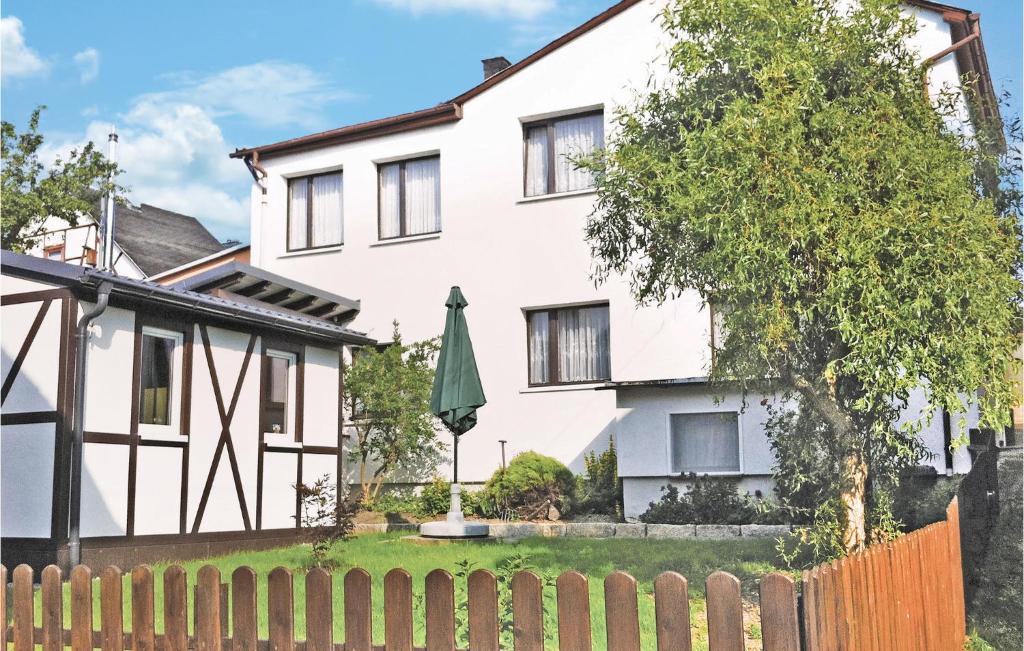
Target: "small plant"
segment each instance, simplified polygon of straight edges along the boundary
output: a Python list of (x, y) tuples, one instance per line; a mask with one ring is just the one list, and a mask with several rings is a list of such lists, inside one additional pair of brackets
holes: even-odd
[(349, 537), (354, 526), (353, 519), (358, 510), (358, 505), (345, 499), (344, 493), (339, 500), (335, 485), (330, 475), (324, 475), (316, 480), (310, 485), (300, 483), (293, 485), (299, 497), (301, 508), (300, 526), (309, 530), (309, 535), (312, 548), (312, 566), (326, 568), (330, 567), (334, 564), (328, 557), (335, 542)]
[(691, 475), (686, 476), (688, 492), (681, 494), (678, 488), (672, 485), (662, 487), (663, 494), (658, 502), (651, 502), (648, 509), (640, 517), (641, 522), (665, 524), (769, 524), (780, 523), (784, 518), (784, 514), (775, 503), (767, 500), (757, 500), (738, 492), (736, 479)]
[(577, 500), (573, 509), (574, 514), (581, 515), (598, 514), (614, 516), (621, 519), (622, 511), (622, 484), (617, 473), (617, 454), (614, 439), (610, 437), (608, 449), (600, 454), (592, 451), (585, 454), (584, 459), (585, 473), (576, 478), (576, 488)]
[(521, 453), (512, 459), (507, 468), (497, 470), (486, 483), (480, 499), (483, 512), (487, 515), (497, 515), (511, 510), (521, 519), (559, 519), (570, 503), (574, 494), (575, 478), (566, 466), (554, 458), (530, 451)]

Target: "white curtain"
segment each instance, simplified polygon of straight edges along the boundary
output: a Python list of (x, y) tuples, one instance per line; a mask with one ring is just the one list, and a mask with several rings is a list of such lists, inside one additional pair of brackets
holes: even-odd
[(536, 312), (530, 315), (530, 333), (528, 345), (529, 367), (529, 384), (536, 384), (548, 383), (550, 379), (548, 364), (549, 357), (548, 353), (549, 347), (549, 317), (547, 312)]
[(307, 192), (308, 182), (306, 178), (290, 180), (289, 185), (289, 199), (288, 218), (289, 222), (288, 249), (299, 249), (308, 247), (306, 234), (307, 216)]
[(341, 244), (343, 237), (342, 175), (340, 173), (314, 177), (312, 185), (313, 190), (311, 223), (312, 239), (309, 245), (313, 247)]
[(396, 164), (390, 164), (379, 167), (379, 220), (380, 238), (384, 239), (400, 236), (400, 207), (399, 202), (400, 166)]
[(672, 456), (673, 472), (693, 472), (698, 473), (721, 472), (738, 472), (740, 468), (739, 460), (738, 418), (736, 412), (714, 412), (716, 413), (671, 414)]
[(592, 174), (588, 170), (578, 169), (572, 159), (589, 154), (603, 146), (603, 115), (595, 115), (558, 121), (554, 124), (555, 148), (555, 192), (563, 192), (588, 188), (593, 186)]
[(405, 163), (406, 235), (412, 235), (440, 231), (440, 158), (428, 158)]
[(534, 196), (547, 194), (548, 156), (547, 126), (528, 128), (526, 134), (526, 169), (525, 196)]
[(563, 382), (572, 382), (605, 379), (610, 378), (609, 328), (608, 306), (566, 309), (558, 311), (558, 346), (559, 380)]

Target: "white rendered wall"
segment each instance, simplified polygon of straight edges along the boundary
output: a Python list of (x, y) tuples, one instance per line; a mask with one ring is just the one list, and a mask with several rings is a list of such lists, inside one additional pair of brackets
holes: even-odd
[(51, 531), (51, 513), (54, 458), (54, 423), (26, 425), (8, 425), (3, 427), (0, 436), (0, 535), (7, 537), (49, 538)]

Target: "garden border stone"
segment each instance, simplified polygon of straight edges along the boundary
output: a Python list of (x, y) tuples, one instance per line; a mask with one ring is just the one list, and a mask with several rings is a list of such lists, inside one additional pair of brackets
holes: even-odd
[(691, 538), (696, 537), (696, 525), (648, 524), (647, 527), (647, 537), (651, 539), (674, 539)]
[(740, 525), (741, 537), (758, 538), (776, 538), (790, 533), (791, 529), (790, 525), (775, 525), (753, 524), (747, 525)]
[[(774, 538), (789, 534), (792, 530), (792, 525), (766, 525), (756, 524), (734, 525), (713, 525), (580, 522), (551, 523), (545, 522), (502, 522), (490, 524), (490, 537), (511, 540), (535, 537), (567, 537), (600, 539), (617, 538), (639, 539), (646, 538), (659, 540), (697, 538), (709, 539), (758, 538)], [(360, 523), (354, 525), (354, 534), (394, 532), (417, 532), (419, 524), (411, 523)]]
[(696, 536), (699, 538), (723, 539), (741, 536), (741, 525), (726, 525), (714, 524), (712, 525), (696, 525)]

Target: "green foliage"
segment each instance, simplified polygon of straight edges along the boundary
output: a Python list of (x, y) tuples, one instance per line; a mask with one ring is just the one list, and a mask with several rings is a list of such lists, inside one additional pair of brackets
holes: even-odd
[(434, 375), (433, 360), (439, 348), (437, 338), (403, 345), (397, 320), (394, 324), (393, 343), (382, 350), (366, 349), (357, 356), (347, 371), (344, 387), (346, 403), (360, 407), (353, 419), (356, 435), (351, 457), (358, 465), (363, 501), (370, 501), (378, 495), (384, 480), (396, 472), (401, 471), (411, 476), (422, 476), (427, 471), (432, 472), (443, 449), (436, 426), (436, 420), (430, 411), (430, 395)]
[[(419, 496), (416, 514), (422, 517), (431, 517), (446, 514), (451, 506), (451, 483), (436, 476), (431, 482), (424, 486)], [(460, 496), (463, 514), (467, 516), (472, 515), (477, 512), (479, 499), (476, 492), (468, 491), (463, 486)]]
[(584, 474), (576, 478), (576, 498), (572, 510), (575, 515), (601, 514), (622, 517), (622, 484), (617, 473), (617, 454), (614, 439), (610, 437), (608, 449), (599, 454), (592, 451), (584, 455)]
[(682, 494), (675, 485), (662, 486), (662, 495), (658, 502), (651, 502), (647, 510), (639, 518), (642, 522), (654, 524), (773, 524), (785, 522), (783, 515), (774, 504), (765, 500), (757, 500), (739, 493), (736, 479), (693, 475), (689, 474), (685, 479), (687, 491)]
[(554, 515), (553, 509), (562, 512), (566, 511), (574, 495), (575, 479), (570, 470), (556, 459), (531, 451), (517, 454), (504, 470), (498, 469), (486, 483), (481, 496), (481, 510), (487, 515), (499, 515), (512, 514), (521, 519), (547, 518)]
[(47, 168), (39, 159), (39, 151), (45, 139), (38, 131), (41, 112), (46, 107), (40, 106), (33, 111), (28, 121), (27, 131), (18, 134), (15, 124), (5, 121), (0, 124), (0, 246), (5, 249), (21, 252), (31, 245), (31, 238), (41, 233), (45, 220), (51, 216), (61, 219), (71, 225), (77, 225), (79, 217), (96, 213), (99, 198), (112, 189), (119, 192), (125, 190), (114, 182), (119, 171), (116, 164), (108, 162), (91, 141), (80, 150), (74, 148), (65, 157), (59, 157)]
[[(749, 391), (771, 379), (770, 391), (796, 400), (828, 428), (831, 445), (820, 438), (813, 446), (837, 472), (821, 490), (840, 499), (850, 547), (866, 542), (858, 506), (865, 499), (864, 473), (887, 475), (889, 483), (901, 467), (918, 461), (917, 429), (939, 408), (960, 413), (964, 396), (979, 403), (984, 427), (1002, 427), (1012, 398), (1007, 376), (1019, 332), (1021, 246), (1019, 181), (1012, 174), (1019, 166), (1019, 149), (1011, 147), (1003, 158), (983, 129), (976, 140), (947, 126), (948, 97), (934, 105), (922, 97), (922, 69), (906, 43), (916, 28), (893, 0), (866, 0), (853, 6), (810, 0), (781, 3), (741, 0), (673, 1), (664, 11), (663, 24), (670, 38), (669, 73), (619, 113), (606, 150), (579, 163), (595, 172), (599, 199), (586, 229), (601, 278), (625, 276), (638, 302), (659, 302), (689, 291), (716, 306), (721, 328), (710, 376)], [(929, 406), (918, 420), (896, 429), (897, 415), (914, 391), (923, 393)]]
[(324, 475), (309, 485), (299, 483), (293, 486), (299, 497), (301, 508), (300, 526), (308, 529), (312, 550), (312, 567), (330, 567), (334, 565), (329, 555), (335, 543), (350, 536), (354, 527), (354, 518), (358, 510), (358, 504), (346, 500), (344, 494), (338, 499), (335, 483), (329, 475)]

